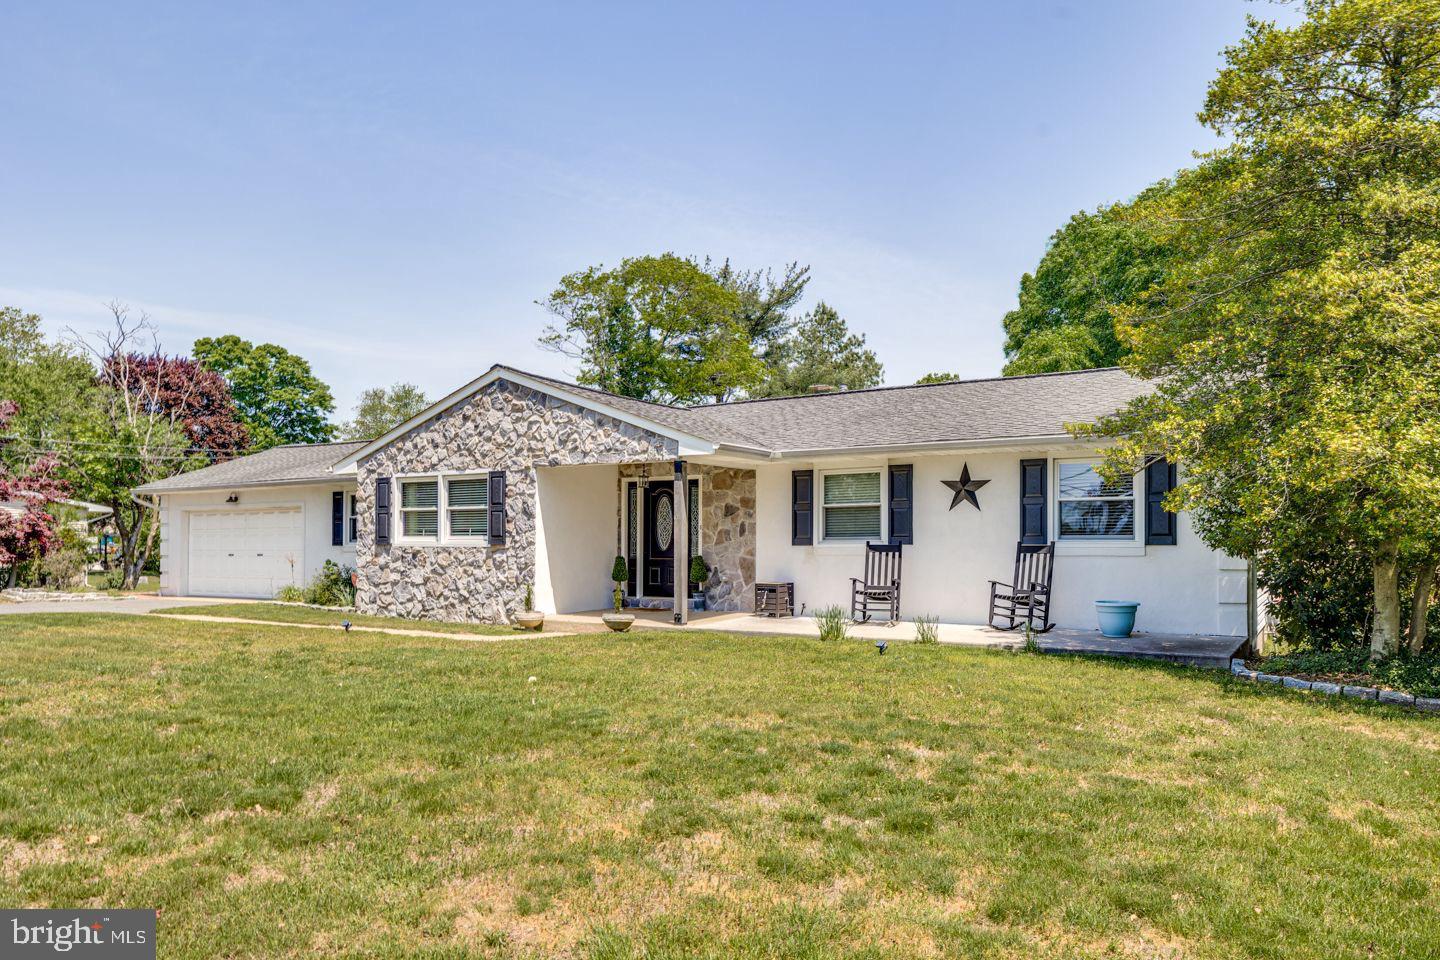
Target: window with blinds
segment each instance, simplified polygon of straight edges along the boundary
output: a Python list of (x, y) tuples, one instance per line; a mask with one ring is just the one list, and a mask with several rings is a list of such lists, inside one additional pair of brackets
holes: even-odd
[(400, 480), (401, 529), (403, 537), (419, 539), (434, 539), (438, 537), (439, 529), (438, 481), (433, 479), (423, 480)]
[(1116, 484), (1107, 483), (1098, 471), (1098, 461), (1058, 463), (1057, 496), (1059, 535), (1061, 539), (1116, 540), (1133, 540), (1135, 536), (1135, 507), (1133, 478), (1127, 478)]
[(825, 473), (822, 477), (823, 538), (828, 541), (865, 540), (880, 540), (882, 533), (882, 480), (880, 471)]
[(488, 479), (484, 477), (448, 479), (446, 490), (447, 521), (449, 535), (454, 538), (483, 538), (488, 536)]

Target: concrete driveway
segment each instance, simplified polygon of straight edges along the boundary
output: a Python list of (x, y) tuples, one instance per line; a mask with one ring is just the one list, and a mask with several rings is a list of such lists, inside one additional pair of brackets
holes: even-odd
[(231, 600), (202, 598), (165, 597), (141, 595), (128, 595), (101, 599), (6, 602), (0, 600), (0, 616), (57, 613), (101, 613), (146, 614), (161, 608), (193, 605), (199, 607), (220, 603), (235, 602)]

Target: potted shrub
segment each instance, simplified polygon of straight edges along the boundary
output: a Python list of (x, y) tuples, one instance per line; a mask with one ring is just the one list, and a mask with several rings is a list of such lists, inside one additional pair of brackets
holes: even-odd
[(706, 598), (702, 588), (711, 576), (712, 569), (704, 559), (702, 555), (697, 554), (691, 558), (689, 572), (689, 579), (695, 589), (696, 595), (694, 605), (695, 609), (702, 610), (706, 609)]
[(544, 618), (543, 612), (535, 611), (533, 604), (533, 586), (527, 584), (524, 591), (524, 609), (516, 613), (514, 617), (515, 624), (524, 629), (533, 630), (539, 630), (543, 626)]
[(613, 610), (603, 615), (602, 620), (612, 631), (621, 632), (628, 630), (635, 620), (634, 615), (624, 612), (624, 598), (623, 587), (629, 576), (629, 567), (624, 557), (617, 555), (612, 565), (611, 578), (615, 585), (613, 593)]

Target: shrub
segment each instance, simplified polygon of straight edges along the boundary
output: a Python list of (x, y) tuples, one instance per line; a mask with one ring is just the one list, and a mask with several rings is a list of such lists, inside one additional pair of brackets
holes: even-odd
[(41, 576), (46, 586), (52, 589), (68, 589), (84, 584), (85, 557), (83, 549), (67, 547), (51, 553), (41, 560), (40, 565)]
[(938, 642), (938, 618), (931, 616), (918, 616), (913, 619), (916, 632), (916, 643), (933, 644)]
[(327, 560), (315, 578), (303, 588), (292, 585), (283, 586), (276, 594), (276, 599), (286, 602), (301, 602), (322, 606), (354, 606), (355, 588), (351, 580), (353, 569)]
[(848, 635), (847, 622), (847, 614), (841, 606), (830, 606), (816, 611), (815, 618), (819, 631), (820, 639), (824, 641), (836, 641), (846, 639)]
[(1351, 648), (1299, 652), (1266, 658), (1261, 668), (1264, 672), (1287, 675), (1327, 677), (1356, 685), (1380, 685), (1427, 697), (1440, 696), (1440, 651), (1428, 651), (1415, 655), (1403, 653), (1371, 665), (1366, 649)]
[(105, 590), (119, 590), (123, 588), (124, 582), (124, 573), (122, 569), (115, 568), (106, 571), (101, 579), (101, 588)]
[(689, 573), (690, 581), (697, 585), (703, 584), (709, 579), (712, 569), (701, 555), (697, 554), (690, 560)]

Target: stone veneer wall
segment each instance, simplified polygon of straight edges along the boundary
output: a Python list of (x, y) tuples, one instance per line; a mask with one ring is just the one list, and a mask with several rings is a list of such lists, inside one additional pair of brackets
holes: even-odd
[[(756, 483), (755, 471), (690, 464), (689, 475), (700, 480), (700, 551), (714, 571), (705, 588), (707, 608), (720, 611), (754, 611)], [(642, 477), (673, 483), (673, 466), (669, 464), (635, 464), (620, 467), (621, 482)], [(623, 518), (616, 529), (623, 535)]]
[[(675, 441), (502, 379), (475, 395), (429, 419), (358, 465), (357, 608), (364, 613), (447, 620), (501, 623), (522, 604), (524, 586), (535, 581), (537, 466), (673, 460), (677, 453)], [(485, 471), (506, 470), (506, 541), (505, 545), (423, 546), (374, 544), (375, 478), (419, 473)], [(392, 533), (399, 533), (398, 488), (393, 495)]]

